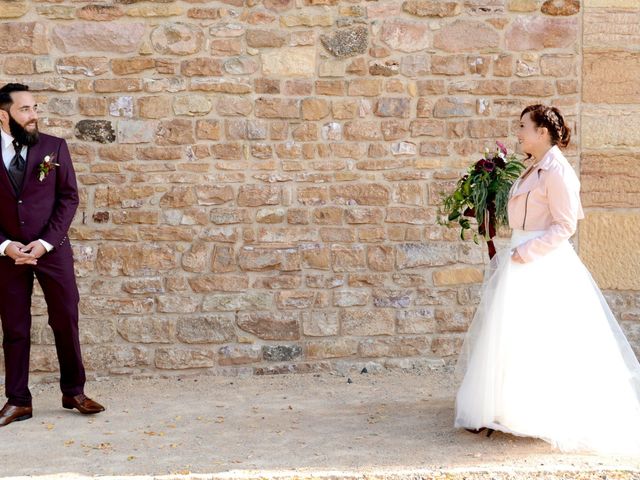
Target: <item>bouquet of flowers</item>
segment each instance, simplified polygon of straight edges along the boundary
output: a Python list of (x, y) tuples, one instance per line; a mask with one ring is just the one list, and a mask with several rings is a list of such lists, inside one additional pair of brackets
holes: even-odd
[(501, 142), (496, 142), (496, 151), (492, 152), (485, 150), (484, 157), (469, 167), (467, 173), (457, 181), (455, 190), (448, 195), (443, 195), (443, 202), (438, 223), (449, 226), (459, 226), (461, 230), (461, 238), (465, 239), (465, 231), (472, 229), (469, 218), (475, 218), (477, 222), (477, 231), (473, 235), (474, 242), (478, 243), (478, 235), (482, 236), (487, 242), (490, 259), (495, 255), (495, 248), (492, 241), (498, 227), (508, 224), (507, 207), (509, 192), (513, 183), (519, 176), (525, 167), (522, 163), (516, 160), (515, 154), (508, 154), (506, 147)]

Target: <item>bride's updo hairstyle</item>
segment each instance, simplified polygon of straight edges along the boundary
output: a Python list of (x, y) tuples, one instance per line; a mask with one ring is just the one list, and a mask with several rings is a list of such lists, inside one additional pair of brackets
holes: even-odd
[(547, 128), (551, 138), (552, 145), (557, 145), (564, 148), (569, 144), (571, 136), (571, 130), (566, 124), (561, 114), (557, 108), (539, 104), (527, 106), (522, 112), (520, 118), (524, 117), (528, 113), (535, 126)]

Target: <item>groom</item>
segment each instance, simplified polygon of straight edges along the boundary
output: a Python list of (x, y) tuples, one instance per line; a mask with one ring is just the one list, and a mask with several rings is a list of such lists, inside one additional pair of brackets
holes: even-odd
[(53, 330), (61, 374), (62, 406), (68, 409), (76, 409), (85, 414), (99, 413), (105, 408), (84, 395), (85, 374), (81, 356), (78, 331), (78, 309), (79, 295), (75, 279), (72, 250), (67, 234), (79, 202), (75, 175), (67, 145), (63, 139), (39, 133), (35, 100), (27, 86), (11, 83), (0, 88), (0, 231), (0, 316), (2, 327), (5, 364), (5, 390), (8, 401), (0, 411), (0, 427), (32, 417), (32, 398), (28, 386), (31, 316), (30, 312), (34, 275), (41, 287), (47, 304), (50, 325)]

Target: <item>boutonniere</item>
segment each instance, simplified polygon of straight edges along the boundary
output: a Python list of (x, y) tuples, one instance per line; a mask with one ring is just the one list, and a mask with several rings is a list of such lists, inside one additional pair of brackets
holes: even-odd
[(43, 160), (38, 167), (38, 173), (39, 171), (38, 179), (41, 183), (45, 179), (52, 170), (53, 170), (60, 165), (55, 162), (55, 152), (45, 156)]

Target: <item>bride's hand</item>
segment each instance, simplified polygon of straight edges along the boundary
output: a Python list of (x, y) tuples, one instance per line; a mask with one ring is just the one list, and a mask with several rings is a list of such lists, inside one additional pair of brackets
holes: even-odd
[(525, 262), (520, 255), (517, 250), (514, 250), (511, 256), (511, 260), (516, 263), (524, 264)]

